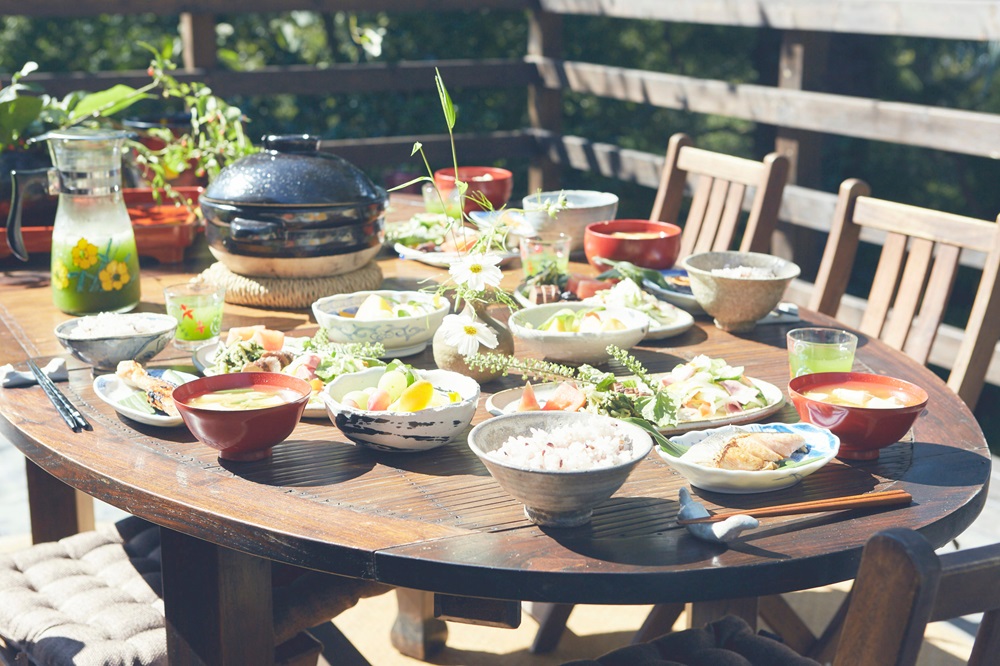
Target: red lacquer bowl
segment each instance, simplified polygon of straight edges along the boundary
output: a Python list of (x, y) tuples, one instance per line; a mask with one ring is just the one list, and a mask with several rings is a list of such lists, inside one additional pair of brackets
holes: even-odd
[[(512, 194), (513, 176), (509, 170), (495, 167), (469, 166), (467, 167), (458, 167), (459, 180), (468, 184), (467, 195), (464, 204), (464, 213), (482, 209), (469, 195), (475, 192), (481, 192), (496, 210), (507, 204)], [(455, 168), (450, 168), (437, 170), (434, 174), (435, 184), (444, 197), (455, 187)]]
[(601, 258), (617, 261), (627, 261), (640, 267), (660, 270), (670, 268), (674, 265), (679, 253), (681, 228), (675, 224), (639, 219), (621, 219), (592, 223), (586, 227), (584, 235), (584, 249), (588, 262), (601, 272), (607, 270), (611, 267), (596, 259)]
[[(847, 459), (868, 460), (878, 458), (880, 449), (899, 441), (910, 429), (918, 416), (926, 406), (929, 397), (925, 390), (909, 382), (886, 376), (853, 372), (840, 373), (818, 373), (796, 377), (789, 382), (788, 393), (802, 420), (828, 429), (840, 438), (841, 444), (838, 457)], [(904, 407), (882, 408), (872, 408), (837, 405), (808, 398), (804, 394), (815, 390), (819, 387), (850, 383), (856, 386), (862, 385), (870, 391), (891, 391), (910, 405)]]
[[(238, 461), (260, 460), (269, 456), (273, 447), (287, 438), (298, 423), (310, 397), (312, 389), (309, 383), (299, 378), (278, 373), (253, 372), (226, 374), (200, 378), (174, 388), (173, 397), (184, 423), (199, 441), (219, 451), (219, 458)], [(214, 391), (254, 387), (260, 384), (290, 389), (299, 395), (297, 399), (279, 406), (250, 410), (228, 411), (192, 407), (187, 402), (198, 396)]]

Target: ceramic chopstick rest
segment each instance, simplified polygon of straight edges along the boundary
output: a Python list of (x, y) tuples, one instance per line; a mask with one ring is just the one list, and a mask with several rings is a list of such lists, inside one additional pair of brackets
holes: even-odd
[[(747, 515), (735, 515), (721, 522), (709, 523), (700, 523), (687, 525), (687, 529), (693, 536), (706, 541), (726, 543), (737, 538), (742, 532), (759, 527), (759, 520)], [(680, 510), (678, 514), (678, 519), (690, 519), (710, 516), (709, 511), (701, 504), (693, 499), (688, 488), (682, 487), (679, 492)]]
[[(30, 371), (16, 371), (11, 364), (0, 366), (0, 386), (7, 388), (26, 386), (36, 384), (36, 379)], [(57, 357), (52, 359), (42, 368), (42, 372), (55, 382), (68, 380), (68, 375), (65, 358)]]

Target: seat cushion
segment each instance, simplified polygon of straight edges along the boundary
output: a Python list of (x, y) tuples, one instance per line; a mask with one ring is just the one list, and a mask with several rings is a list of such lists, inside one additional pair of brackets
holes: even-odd
[(166, 664), (166, 640), (161, 589), (159, 527), (131, 516), (108, 527), (75, 535), (56, 542), (39, 544), (17, 552), (0, 555), (0, 633), (12, 647), (26, 653), (35, 663), (56, 666), (132, 666)]
[(612, 651), (594, 660), (575, 660), (563, 666), (819, 666), (818, 662), (801, 656), (783, 643), (764, 636), (757, 635), (743, 619), (733, 616), (727, 616), (702, 628), (671, 633), (643, 644), (632, 645)]

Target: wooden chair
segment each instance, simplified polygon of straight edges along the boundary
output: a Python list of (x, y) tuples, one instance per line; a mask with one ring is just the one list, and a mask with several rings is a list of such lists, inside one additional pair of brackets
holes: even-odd
[[(865, 546), (833, 666), (908, 666), (916, 663), (928, 623), (975, 613), (983, 613), (968, 664), (972, 666), (995, 665), (1000, 654), (1000, 544), (941, 555), (918, 533), (903, 529), (891, 529), (876, 534)], [(667, 650), (692, 643), (682, 635), (674, 634), (643, 645), (622, 648), (597, 659), (572, 662), (573, 666), (598, 666), (620, 663), (642, 666), (647, 657), (652, 664), (678, 655)], [(766, 651), (787, 647), (767, 644), (768, 638), (740, 636), (744, 648), (748, 643), (758, 656)], [(774, 664), (803, 663), (797, 656), (789, 654), (769, 662)], [(635, 655), (635, 659), (623, 660), (628, 655)]]
[(878, 338), (923, 363), (927, 361), (953, 287), (961, 253), (965, 249), (987, 255), (967, 326), (947, 383), (972, 409), (978, 400), (1000, 331), (1000, 296), (996, 289), (1000, 258), (1000, 226), (995, 223), (872, 198), (867, 184), (855, 178), (842, 183), (829, 238), (809, 304), (810, 308), (835, 317), (851, 274), (862, 228), (879, 230), (886, 235), (863, 317), (858, 328), (867, 335)]
[[(680, 254), (681, 258), (702, 251), (722, 251), (732, 249), (738, 233), (743, 203), (748, 188), (756, 189), (739, 247), (739, 251), (769, 252), (789, 168), (787, 157), (771, 152), (761, 162), (696, 148), (688, 135), (677, 133), (670, 138), (660, 182), (650, 219), (674, 223), (683, 227)], [(688, 214), (683, 224), (678, 221), (687, 183), (690, 176), (697, 176)]]

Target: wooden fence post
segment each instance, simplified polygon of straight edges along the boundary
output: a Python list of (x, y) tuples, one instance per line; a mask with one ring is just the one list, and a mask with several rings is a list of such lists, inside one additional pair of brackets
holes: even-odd
[(214, 69), (217, 63), (216, 34), (216, 20), (214, 15), (206, 14), (195, 14), (187, 12), (180, 15), (180, 32), (182, 43), (183, 66), (186, 71), (193, 71), (199, 69)]
[[(562, 19), (560, 15), (539, 10), (529, 11), (529, 33), (527, 49), (527, 55), (561, 60), (563, 56), (562, 41)], [(561, 91), (548, 89), (539, 83), (528, 87), (528, 110), (531, 127), (547, 131), (559, 136), (562, 126)], [(546, 191), (558, 188), (560, 179), (558, 165), (544, 153), (532, 160), (528, 177), (528, 193), (534, 192), (540, 189)]]

